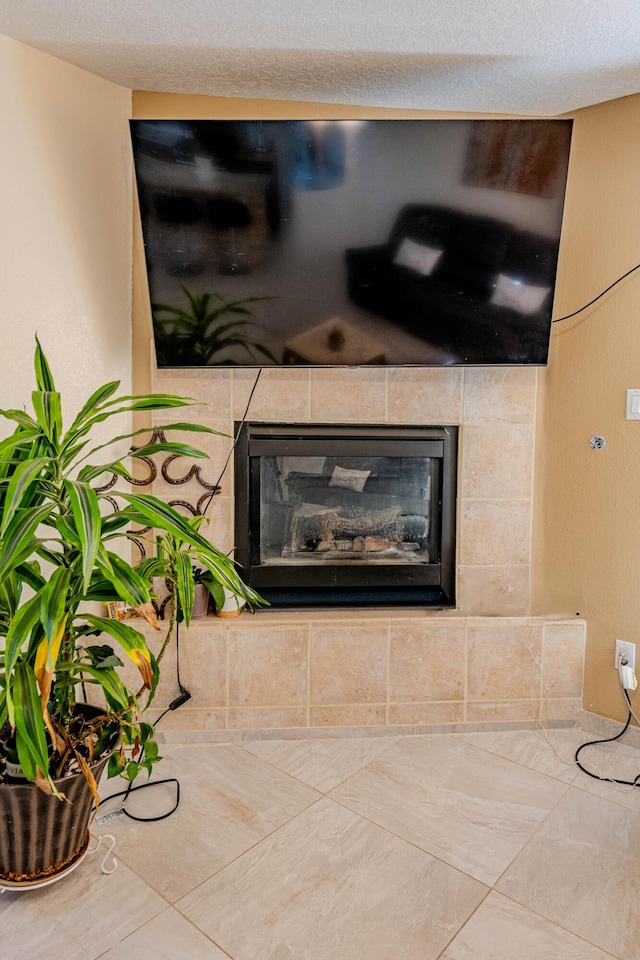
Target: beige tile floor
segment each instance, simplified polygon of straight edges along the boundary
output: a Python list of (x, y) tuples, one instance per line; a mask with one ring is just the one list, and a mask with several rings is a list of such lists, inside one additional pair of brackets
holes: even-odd
[[(49, 888), (0, 895), (0, 957), (9, 960), (359, 960), (640, 960), (640, 790), (588, 779), (572, 762), (577, 745), (594, 737), (575, 730), (551, 730), (546, 741), (541, 731), (432, 736), (168, 745), (157, 777), (180, 777), (181, 805), (170, 819), (146, 825), (121, 817), (93, 831), (115, 835), (119, 868), (112, 876), (101, 874), (97, 856), (86, 857), (74, 872)], [(603, 775), (633, 779), (640, 771), (640, 751), (617, 743), (587, 748), (580, 758)], [(161, 785), (130, 798), (131, 812), (160, 813), (171, 804), (173, 787)], [(117, 801), (106, 799), (101, 812), (117, 809)]]

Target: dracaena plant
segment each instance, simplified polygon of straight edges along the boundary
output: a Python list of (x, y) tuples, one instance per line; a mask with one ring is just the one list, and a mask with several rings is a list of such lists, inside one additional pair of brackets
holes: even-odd
[[(83, 772), (97, 799), (96, 785), (89, 766), (117, 731), (121, 743), (109, 761), (109, 775), (122, 773), (131, 780), (143, 766), (149, 770), (158, 757), (152, 726), (140, 720), (141, 710), (151, 702), (159, 678), (158, 664), (142, 633), (130, 624), (95, 614), (88, 602), (120, 599), (157, 627), (146, 569), (135, 569), (117, 550), (133, 523), (153, 527), (161, 536), (170, 537), (178, 552), (194, 549), (214, 579), (244, 598), (250, 606), (260, 602), (259, 596), (241, 581), (231, 561), (172, 508), (151, 495), (110, 490), (108, 497), (91, 486), (102, 474), (130, 475), (124, 458), (93, 463), (107, 449), (145, 431), (137, 430), (96, 445), (91, 438), (94, 428), (117, 414), (178, 408), (197, 401), (172, 395), (118, 396), (119, 381), (104, 384), (89, 397), (67, 430), (63, 424), (61, 397), (40, 344), (36, 338), (35, 365), (36, 388), (32, 394), (32, 413), (17, 409), (0, 409), (0, 416), (14, 424), (14, 432), (0, 443), (0, 729), (15, 737), (19, 759), (26, 776), (44, 790), (59, 795), (54, 780), (75, 769)], [(81, 685), (100, 687), (104, 708), (96, 719), (79, 725), (74, 707)], [(163, 452), (202, 458), (205, 454), (189, 445), (168, 440), (136, 448), (126, 456), (141, 457)], [(123, 682), (123, 656), (137, 666), (141, 679), (134, 692)], [(168, 423), (162, 430), (213, 432), (210, 428), (189, 423)], [(112, 498), (117, 498), (122, 509), (113, 513)]]

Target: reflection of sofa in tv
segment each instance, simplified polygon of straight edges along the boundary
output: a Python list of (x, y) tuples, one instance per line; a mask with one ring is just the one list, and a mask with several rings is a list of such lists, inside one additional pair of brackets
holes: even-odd
[(408, 204), (401, 209), (386, 244), (346, 250), (349, 295), (356, 304), (403, 325), (414, 334), (454, 355), (455, 360), (483, 363), (503, 360), (546, 363), (553, 287), (557, 255), (557, 243), (544, 236), (519, 230), (503, 221), (434, 205)]

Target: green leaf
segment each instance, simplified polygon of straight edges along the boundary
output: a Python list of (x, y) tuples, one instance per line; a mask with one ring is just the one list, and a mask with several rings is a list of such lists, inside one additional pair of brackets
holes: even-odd
[(149, 684), (150, 693), (148, 702), (150, 702), (156, 687), (158, 679), (158, 669), (155, 659), (151, 653), (142, 634), (124, 622), (113, 619), (83, 613), (76, 616), (86, 621), (94, 628), (109, 635), (118, 642), (127, 655), (138, 667), (145, 682)]
[(53, 443), (57, 442), (62, 430), (61, 398), (59, 392), (41, 391), (34, 391), (32, 394), (32, 401), (35, 414), (39, 423), (48, 439)]
[(121, 774), (126, 765), (122, 762), (118, 753), (114, 752), (109, 759), (107, 771), (107, 775), (108, 779), (112, 778)]
[(196, 531), (188, 525), (186, 520), (167, 504), (150, 494), (136, 494), (119, 491), (117, 495), (129, 503), (135, 508), (135, 512), (142, 517), (144, 521), (152, 526), (177, 536), (181, 542), (201, 542), (205, 546), (209, 546), (208, 542)]
[(208, 455), (199, 449), (183, 443), (168, 441), (160, 443), (152, 443), (139, 448), (130, 454), (134, 458), (148, 457), (156, 453), (176, 454), (194, 459), (206, 459)]
[(15, 708), (15, 720), (17, 747), (19, 759), (25, 773), (30, 780), (36, 777), (36, 767), (45, 775), (53, 788), (52, 782), (48, 774), (49, 760), (40, 698), (33, 669), (29, 664), (21, 661), (16, 664), (13, 685), (13, 692)]
[(194, 432), (205, 433), (230, 439), (231, 435), (197, 423), (183, 422), (173, 422), (156, 427), (156, 429), (163, 432), (172, 431)]
[[(175, 422), (159, 426), (155, 429), (162, 432), (181, 430), (179, 431), (205, 433), (225, 437), (229, 435), (203, 425), (192, 423)], [(142, 434), (149, 434), (149, 428), (145, 427), (113, 438), (106, 442), (92, 448), (85, 455), (78, 463), (83, 462), (101, 450), (125, 439), (131, 439)], [(112, 467), (112, 463), (101, 467), (90, 467), (84, 468), (92, 471), (92, 476), (96, 476)], [(135, 451), (129, 451), (126, 456), (134, 455)], [(80, 479), (91, 479), (81, 474)]]
[(55, 386), (52, 374), (47, 360), (42, 349), (39, 339), (36, 334), (36, 348), (34, 361), (36, 382), (37, 386), (40, 391), (55, 391)]
[(108, 634), (118, 641), (128, 655), (135, 650), (151, 655), (144, 637), (141, 633), (124, 622), (87, 613), (77, 613), (76, 619), (88, 621), (92, 628)]
[(113, 552), (106, 552), (110, 565), (110, 570), (100, 564), (101, 572), (105, 579), (112, 584), (119, 598), (130, 604), (139, 605), (148, 602), (150, 598), (150, 590), (148, 582), (128, 563)]
[(195, 590), (193, 568), (188, 554), (184, 551), (178, 551), (175, 556), (176, 576), (176, 591), (178, 610), (182, 612), (184, 616), (185, 624), (188, 628), (191, 618), (195, 596)]
[(179, 515), (168, 505), (149, 494), (131, 494), (119, 492), (119, 496), (131, 504), (137, 512), (133, 517), (138, 521), (152, 526), (176, 537), (179, 543), (185, 543), (193, 546), (192, 555), (198, 558), (221, 584), (237, 595), (241, 596), (250, 604), (264, 603), (259, 594), (242, 582), (235, 569), (233, 562), (216, 548), (191, 525), (188, 520)]
[(35, 549), (35, 553), (42, 559), (55, 566), (63, 565), (65, 560), (64, 554), (49, 548), (41, 540), (39, 544)]
[(126, 766), (124, 770), (124, 775), (129, 781), (133, 781), (137, 776), (140, 771), (140, 764), (135, 761), (129, 761)]
[(18, 423), (21, 427), (39, 434), (40, 432), (39, 426), (36, 420), (35, 420), (23, 411), (15, 409), (0, 409), (0, 416)]
[(47, 659), (47, 669), (52, 670), (55, 666), (55, 652), (54, 642), (58, 637), (68, 616), (68, 607), (67, 600), (71, 578), (71, 569), (61, 566), (55, 569), (47, 585), (41, 592), (41, 620), (49, 645), (49, 651)]
[(37, 763), (34, 759), (28, 745), (20, 729), (15, 729), (15, 738), (19, 764), (25, 776), (29, 780), (34, 780), (37, 774)]
[(133, 698), (112, 666), (103, 666), (95, 667), (91, 664), (81, 663), (71, 663), (57, 671), (76, 675), (80, 678), (90, 677), (92, 682), (101, 687), (112, 709), (117, 711), (129, 709), (130, 703)]
[(183, 406), (187, 406), (200, 403), (195, 398), (172, 394), (158, 393), (138, 395), (126, 395), (118, 397), (103, 406), (106, 407), (117, 403), (128, 402), (139, 403), (143, 405), (138, 409), (163, 409)]
[(149, 723), (143, 722), (139, 723), (140, 738), (140, 742), (144, 744), (150, 739), (152, 739), (155, 733), (155, 729), (153, 725)]
[[(151, 411), (192, 405), (199, 402), (191, 398), (186, 398), (168, 394), (152, 394), (137, 396), (120, 396), (104, 404), (92, 415), (85, 418), (83, 422), (77, 424), (64, 435), (63, 450), (68, 451), (82, 437), (89, 433), (93, 426), (118, 414), (143, 410)], [(114, 406), (117, 404), (125, 404), (122, 406)], [(114, 441), (109, 441), (108, 445)]]
[(224, 589), (220, 583), (212, 580), (211, 582), (207, 581), (203, 581), (212, 597), (215, 605), (218, 610), (222, 608), (225, 602), (225, 598)]
[(0, 553), (0, 583), (20, 563), (24, 561), (30, 550), (34, 534), (39, 525), (52, 513), (53, 503), (46, 503), (34, 509), (20, 509), (15, 513), (11, 522), (5, 532)]
[(101, 519), (97, 495), (88, 483), (66, 479), (64, 483), (71, 507), (76, 528), (79, 536), (82, 549), (83, 561), (82, 565), (84, 590), (88, 590), (89, 585), (100, 543)]
[(40, 572), (39, 564), (35, 561), (21, 563), (14, 569), (15, 577), (22, 583), (28, 584), (32, 590), (37, 591), (41, 589), (46, 583), (45, 579)]
[(147, 760), (153, 762), (157, 761), (159, 758), (159, 749), (157, 743), (153, 740), (147, 740), (145, 744), (144, 755)]
[(150, 557), (138, 564), (136, 569), (144, 580), (148, 581), (156, 577), (166, 577), (167, 571), (167, 564), (165, 560), (157, 557)]
[[(107, 516), (103, 516), (101, 521), (102, 529), (102, 537), (103, 541), (110, 535), (122, 531), (131, 522), (131, 518), (128, 513), (129, 507)], [(99, 499), (101, 498), (99, 494)]]
[(11, 725), (14, 725), (11, 688), (11, 676), (20, 655), (22, 648), (33, 628), (39, 620), (40, 612), (40, 596), (36, 594), (22, 605), (12, 618), (4, 643), (5, 655), (5, 671), (7, 679), (7, 700)]
[[(113, 403), (122, 403), (126, 405), (107, 410), (103, 408), (86, 422), (85, 427), (89, 428), (98, 423), (118, 414), (139, 411), (151, 411), (169, 409), (197, 404), (197, 400), (190, 398), (185, 398), (172, 395), (154, 394), (140, 397), (118, 397)], [(82, 432), (87, 433), (86, 428)]]
[(71, 426), (70, 430), (73, 431), (91, 414), (115, 393), (119, 386), (121, 381), (112, 381), (101, 386), (90, 396), (79, 412)]
[(32, 443), (35, 437), (39, 436), (39, 431), (36, 429), (30, 429), (18, 428), (12, 435), (0, 442), (0, 459), (6, 463), (12, 452), (17, 450)]
[[(4, 534), (17, 509), (21, 506), (23, 498), (39, 474), (50, 466), (50, 458), (42, 457), (31, 460), (26, 460), (16, 468), (8, 485), (4, 501), (2, 524), (0, 531), (0, 538)], [(33, 504), (26, 504), (27, 507)]]
[(84, 648), (86, 652), (89, 656), (94, 667), (100, 668), (120, 666), (124, 666), (123, 661), (116, 655), (111, 647), (106, 645), (92, 645)]
[(81, 543), (80, 536), (76, 528), (75, 522), (72, 514), (68, 514), (67, 517), (58, 514), (55, 518), (55, 526), (62, 540), (67, 546), (72, 545), (79, 550), (81, 549)]
[(7, 630), (8, 628), (8, 623), (18, 607), (22, 591), (22, 581), (16, 576), (7, 578), (4, 583), (0, 585), (0, 615), (7, 618)]

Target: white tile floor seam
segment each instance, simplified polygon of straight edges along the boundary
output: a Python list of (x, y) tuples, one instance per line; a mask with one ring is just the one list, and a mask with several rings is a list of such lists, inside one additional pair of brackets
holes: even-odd
[[(405, 737), (245, 741), (239, 744), (169, 744), (155, 777), (179, 776), (183, 798), (175, 816), (155, 824), (138, 824), (123, 817), (99, 829), (117, 835), (118, 872), (111, 877), (101, 876), (96, 858), (87, 858), (71, 876), (43, 890), (0, 895), (3, 959), (16, 960), (332, 960), (513, 960), (640, 960), (640, 791), (592, 779), (561, 760), (584, 741), (598, 738), (574, 729), (550, 731), (551, 747), (539, 731)], [(640, 751), (617, 742), (586, 750), (589, 768), (631, 780), (640, 768)], [(151, 815), (169, 807), (170, 791), (162, 786), (135, 795), (136, 807)]]

